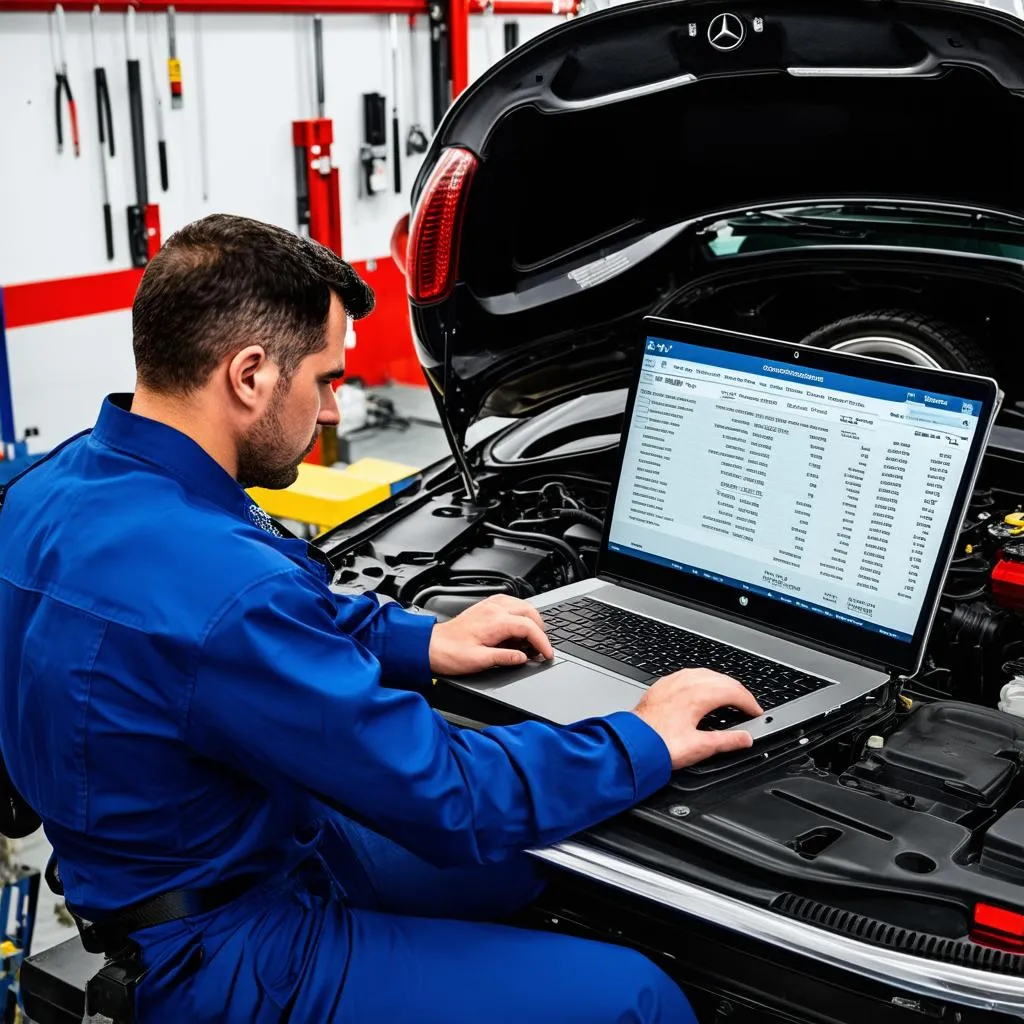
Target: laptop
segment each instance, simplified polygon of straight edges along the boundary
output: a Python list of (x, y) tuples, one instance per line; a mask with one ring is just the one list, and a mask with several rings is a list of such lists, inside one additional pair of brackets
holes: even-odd
[(538, 718), (562, 724), (635, 707), (653, 680), (685, 667), (709, 667), (739, 680), (755, 694), (766, 713), (754, 719), (728, 707), (707, 716), (702, 728), (746, 728), (756, 740), (811, 723), (880, 691), (895, 679), (919, 670), (960, 528), (1001, 398), (994, 380), (792, 344), (650, 316), (643, 322), (595, 578), (576, 581), (531, 600), (544, 618), (557, 658), (448, 681)]

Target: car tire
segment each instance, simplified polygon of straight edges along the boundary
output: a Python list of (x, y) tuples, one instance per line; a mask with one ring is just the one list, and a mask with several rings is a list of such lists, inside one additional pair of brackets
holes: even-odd
[(900, 361), (921, 366), (992, 375), (995, 369), (984, 349), (960, 330), (939, 319), (907, 311), (895, 310), (882, 310), (848, 316), (817, 329), (803, 339), (803, 344)]

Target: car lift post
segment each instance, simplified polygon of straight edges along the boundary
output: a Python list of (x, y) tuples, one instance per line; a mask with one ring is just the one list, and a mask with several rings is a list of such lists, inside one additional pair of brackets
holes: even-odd
[(332, 160), (333, 124), (330, 118), (316, 118), (293, 122), (293, 143), (296, 149), (296, 180), (298, 200), (299, 224), (308, 231), (309, 237), (321, 243), (338, 255), (342, 256), (342, 236), (338, 169)]
[[(307, 232), (310, 238), (322, 244), (340, 257), (342, 253), (342, 227), (340, 201), (339, 173), (332, 158), (333, 124), (330, 118), (319, 117), (292, 122), (295, 151), (297, 209), (299, 228)], [(338, 459), (336, 434), (326, 430), (306, 460), (311, 462), (333, 465)]]
[[(431, 5), (432, 19), (440, 20), (447, 29), (448, 41), (448, 65), (450, 70), (451, 100), (456, 99), (469, 84), (469, 14), (491, 13), (509, 15), (544, 14), (568, 17), (576, 16), (579, 11), (579, 0), (448, 0), (445, 20), (436, 3)], [(439, 118), (435, 115), (435, 130)]]
[(450, 66), (452, 99), (457, 98), (469, 84), (469, 24), (470, 0), (448, 0), (448, 31), (450, 55), (449, 62)]

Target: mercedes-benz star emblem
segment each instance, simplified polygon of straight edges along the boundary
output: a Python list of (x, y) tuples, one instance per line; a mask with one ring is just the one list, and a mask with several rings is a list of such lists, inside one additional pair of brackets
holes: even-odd
[(708, 28), (707, 37), (711, 45), (716, 49), (723, 52), (728, 52), (736, 49), (744, 42), (746, 29), (744, 23), (736, 14), (724, 13), (715, 17), (711, 22)]

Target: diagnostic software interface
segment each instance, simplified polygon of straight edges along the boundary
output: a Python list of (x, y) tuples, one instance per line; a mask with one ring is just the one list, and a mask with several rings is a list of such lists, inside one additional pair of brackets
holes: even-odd
[(979, 402), (806, 368), (800, 365), (649, 337), (625, 450), (609, 541), (610, 550), (670, 567), (909, 642), (915, 629), (981, 412)]

